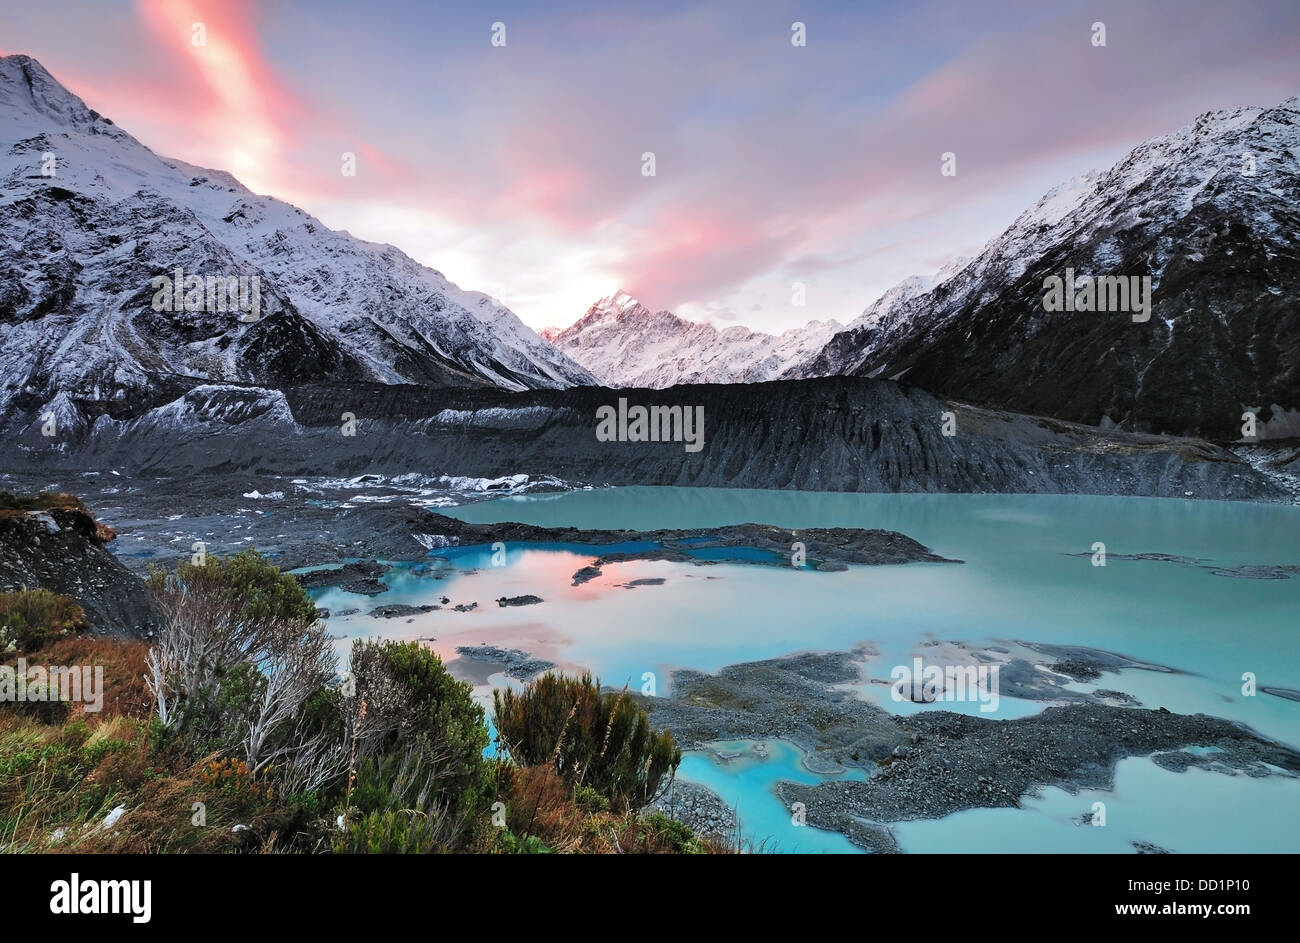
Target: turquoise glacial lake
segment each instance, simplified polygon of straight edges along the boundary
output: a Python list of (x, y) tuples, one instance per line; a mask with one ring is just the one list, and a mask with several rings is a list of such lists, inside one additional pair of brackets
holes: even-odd
[[(502, 673), (477, 676), (455, 648), (483, 643), (526, 650), (566, 669), (590, 668), (606, 684), (642, 689), (648, 677), (664, 694), (676, 668), (714, 671), (729, 664), (812, 650), (846, 650), (868, 642), (878, 654), (864, 663), (864, 675), (878, 680), (938, 643), (1014, 647), (1021, 642), (1090, 646), (1177, 670), (1172, 673), (1129, 668), (1074, 687), (1119, 689), (1150, 707), (1229, 718), (1293, 746), (1300, 746), (1300, 702), (1243, 690), (1243, 674), (1254, 673), (1258, 686), (1300, 689), (1300, 578), (1243, 578), (1220, 575), (1215, 569), (1300, 565), (1300, 507), (1240, 503), (1081, 496), (892, 495), (632, 487), (495, 499), (440, 511), (476, 523), (518, 521), (546, 526), (646, 530), (761, 522), (792, 529), (839, 526), (894, 529), (963, 564), (907, 564), (830, 572), (728, 563), (705, 565), (641, 561), (606, 566), (601, 577), (574, 588), (571, 576), (602, 551), (574, 545), (507, 545), (504, 566), (494, 566), (491, 546), (434, 551), (454, 564), (450, 575), (436, 580), (403, 565), (385, 575), (390, 591), (372, 599), (332, 589), (316, 594), (319, 606), (359, 612), (329, 619), (342, 648), (356, 637), (422, 638), (477, 685), (479, 696), (489, 700), (491, 685), (517, 684)], [(1052, 787), (1022, 801), (1022, 809), (977, 810), (892, 827), (900, 848), (916, 852), (1132, 852), (1132, 841), (1149, 841), (1174, 851), (1300, 851), (1300, 778), (1226, 776), (1197, 769), (1172, 773), (1142, 758), (1128, 758), (1117, 767), (1115, 789), (1070, 794)], [(855, 848), (837, 834), (796, 826), (771, 789), (779, 779), (817, 782), (794, 745), (771, 740), (766, 758), (719, 759), (720, 748), (686, 754), (679, 776), (712, 787), (738, 810), (744, 838), (778, 851), (853, 852)], [(863, 682), (857, 694), (891, 711), (958, 710), (1003, 719), (1033, 714), (1048, 704), (1003, 696), (992, 713), (969, 701), (926, 705), (891, 700), (888, 685)], [(366, 614), (377, 604), (436, 604), (445, 595), (451, 602), (440, 611), (387, 620)], [(1074, 824), (1097, 801), (1107, 806), (1105, 828)], [(493, 600), (526, 593), (544, 598), (537, 606), (501, 608)], [(1146, 552), (1193, 558), (1196, 563), (1117, 559)], [(1107, 565), (1093, 565), (1093, 547), (1105, 544)], [(474, 603), (472, 612), (450, 612), (450, 605)]]

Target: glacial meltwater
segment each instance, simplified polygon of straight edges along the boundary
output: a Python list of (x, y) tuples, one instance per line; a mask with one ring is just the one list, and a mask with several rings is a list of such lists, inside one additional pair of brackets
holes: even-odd
[[(1092, 647), (1175, 671), (1126, 668), (1072, 687), (1119, 689), (1147, 707), (1228, 718), (1293, 747), (1300, 746), (1300, 703), (1262, 689), (1300, 689), (1300, 569), (1300, 522), (1300, 508), (1280, 505), (1085, 496), (895, 495), (632, 487), (513, 497), (439, 510), (473, 523), (516, 521), (546, 526), (647, 530), (758, 522), (790, 528), (792, 546), (807, 527), (882, 528), (901, 532), (960, 564), (853, 565), (841, 573), (743, 563), (636, 561), (606, 565), (600, 576), (574, 587), (573, 573), (615, 548), (525, 544), (433, 550), (453, 565), (445, 577), (400, 565), (383, 576), (391, 590), (372, 599), (335, 588), (315, 593), (343, 647), (354, 637), (424, 638), (485, 696), (491, 685), (516, 684), (498, 663), (458, 657), (456, 648), (482, 644), (522, 650), (567, 670), (590, 669), (607, 685), (668, 692), (673, 669), (717, 670), (727, 665), (807, 651), (845, 651), (869, 642), (877, 653), (864, 661), (859, 695), (890, 711), (951, 710), (1004, 719), (1035, 713), (1049, 704), (1001, 696), (994, 711), (976, 701), (917, 704), (890, 698), (889, 672), (941, 641), (1016, 650), (1024, 642)], [(1300, 851), (1300, 778), (1222, 774), (1195, 768), (1173, 773), (1140, 756), (1120, 761), (1113, 790), (1084, 790), (1073, 796), (1052, 786), (1022, 800), (1020, 809), (979, 809), (891, 826), (903, 851), (1132, 851), (1136, 840), (1178, 851)], [(772, 740), (765, 759), (720, 760), (720, 749), (687, 753), (678, 776), (708, 786), (738, 810), (745, 839), (781, 851), (853, 851), (841, 835), (797, 825), (772, 791), (779, 779), (818, 783), (795, 746)], [(384, 619), (367, 614), (379, 604), (441, 605), (433, 611)], [(1106, 805), (1105, 828), (1076, 824), (1099, 801)], [(539, 604), (503, 608), (494, 600), (528, 594), (543, 598)], [(1256, 694), (1242, 693), (1246, 673), (1256, 678)], [(1104, 544), (1107, 565), (1098, 566), (1097, 543)], [(1172, 559), (1124, 559), (1155, 553)], [(832, 778), (863, 777), (856, 769)]]

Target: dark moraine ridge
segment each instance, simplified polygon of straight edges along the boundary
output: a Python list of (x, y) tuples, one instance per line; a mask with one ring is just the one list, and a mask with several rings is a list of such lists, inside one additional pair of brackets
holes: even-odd
[[(598, 485), (673, 485), (833, 491), (1109, 494), (1276, 501), (1290, 498), (1280, 485), (1227, 450), (1201, 440), (1141, 435), (943, 401), (916, 387), (863, 377), (832, 377), (745, 385), (691, 385), (659, 390), (583, 388), (518, 392), (351, 383), (301, 385), (279, 390), (231, 385), (191, 387), (170, 403), (119, 404), (118, 411), (45, 440), (27, 417), (5, 416), (6, 433), (20, 446), (14, 465), (41, 471), (114, 468), (133, 475), (164, 476), (238, 473), (304, 475), (413, 472), (490, 478), (518, 472)], [(704, 408), (704, 446), (688, 453), (681, 442), (600, 442), (595, 437), (597, 410), (622, 398), (632, 404)], [(955, 414), (956, 435), (944, 436), (942, 413)], [(343, 434), (344, 413), (356, 416), (355, 436)]]
[(652, 549), (621, 551), (600, 556), (598, 563), (639, 559), (654, 559), (697, 563), (690, 550), (758, 549), (772, 555), (771, 559), (725, 558), (729, 562), (789, 566), (793, 542), (805, 544), (809, 565), (823, 569), (843, 569), (847, 564), (882, 565), (915, 562), (960, 563), (932, 553), (918, 542), (902, 534), (882, 529), (841, 528), (810, 528), (794, 530), (766, 524), (748, 523), (711, 528), (661, 529), (647, 531), (543, 527), (515, 522), (472, 524), (426, 511), (423, 522), (433, 528), (428, 532), (458, 545), (490, 544), (496, 542), (577, 544), (594, 547), (635, 542), (653, 544)]

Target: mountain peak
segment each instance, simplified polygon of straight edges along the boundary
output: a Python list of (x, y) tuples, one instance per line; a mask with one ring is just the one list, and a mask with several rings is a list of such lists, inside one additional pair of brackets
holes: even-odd
[(24, 70), (34, 75), (38, 75), (56, 85), (60, 85), (38, 60), (28, 54), (16, 53), (0, 57), (0, 71), (11, 69)]
[(0, 106), (33, 113), (58, 124), (85, 131), (95, 126), (112, 126), (112, 122), (86, 106), (84, 102), (64, 86), (37, 60), (24, 53), (0, 57)]
[[(584, 326), (596, 323), (621, 321), (628, 318), (639, 319), (649, 319), (656, 316), (637, 299), (625, 290), (620, 289), (592, 303), (575, 323), (557, 333), (563, 334), (579, 330)], [(659, 314), (675, 317), (664, 311)]]
[(815, 322), (774, 335), (756, 331), (738, 323), (723, 327), (683, 318), (667, 310), (653, 312), (621, 289), (595, 302), (577, 322), (561, 331), (547, 330), (541, 335), (607, 385), (619, 387), (641, 386), (659, 388), (685, 383), (750, 383), (775, 379), (792, 364), (814, 354), (843, 326), (833, 320)]
[(638, 306), (643, 307), (638, 300), (628, 292), (620, 288), (613, 293), (598, 300), (589, 310), (595, 310), (600, 309), (620, 312), (629, 310)]

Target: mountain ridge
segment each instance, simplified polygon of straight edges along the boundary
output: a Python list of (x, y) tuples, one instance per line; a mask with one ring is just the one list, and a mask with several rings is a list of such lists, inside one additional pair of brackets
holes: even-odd
[[(1236, 439), (1245, 409), (1260, 410), (1261, 439), (1272, 422), (1279, 436), (1294, 428), (1300, 403), (1300, 244), (1300, 97), (1276, 105), (1207, 112), (1181, 129), (1143, 141), (1107, 171), (1086, 173), (1052, 189), (957, 272), (928, 291), (905, 300), (875, 324), (858, 324), (837, 335), (811, 360), (785, 374), (790, 379), (836, 373), (903, 378), (937, 392), (992, 406), (1098, 425), (1112, 423), (1139, 431)], [(1150, 275), (1155, 289), (1151, 320), (1138, 324), (1122, 314), (1045, 312), (1044, 279), (1067, 271), (1099, 275)]]
[[(0, 57), (0, 223), (8, 237), (0, 246), (0, 414), (39, 412), (60, 397), (91, 421), (119, 400), (150, 396), (154, 385), (176, 382), (254, 382), (274, 386), (316, 378), (514, 388), (593, 384), (596, 379), (530, 330), (506, 307), (481, 293), (465, 291), (395, 248), (333, 231), (297, 207), (251, 191), (229, 174), (161, 157), (73, 95), (29, 55)], [(259, 317), (246, 324), (226, 311), (157, 312), (153, 279), (179, 269), (186, 275), (259, 278)]]

